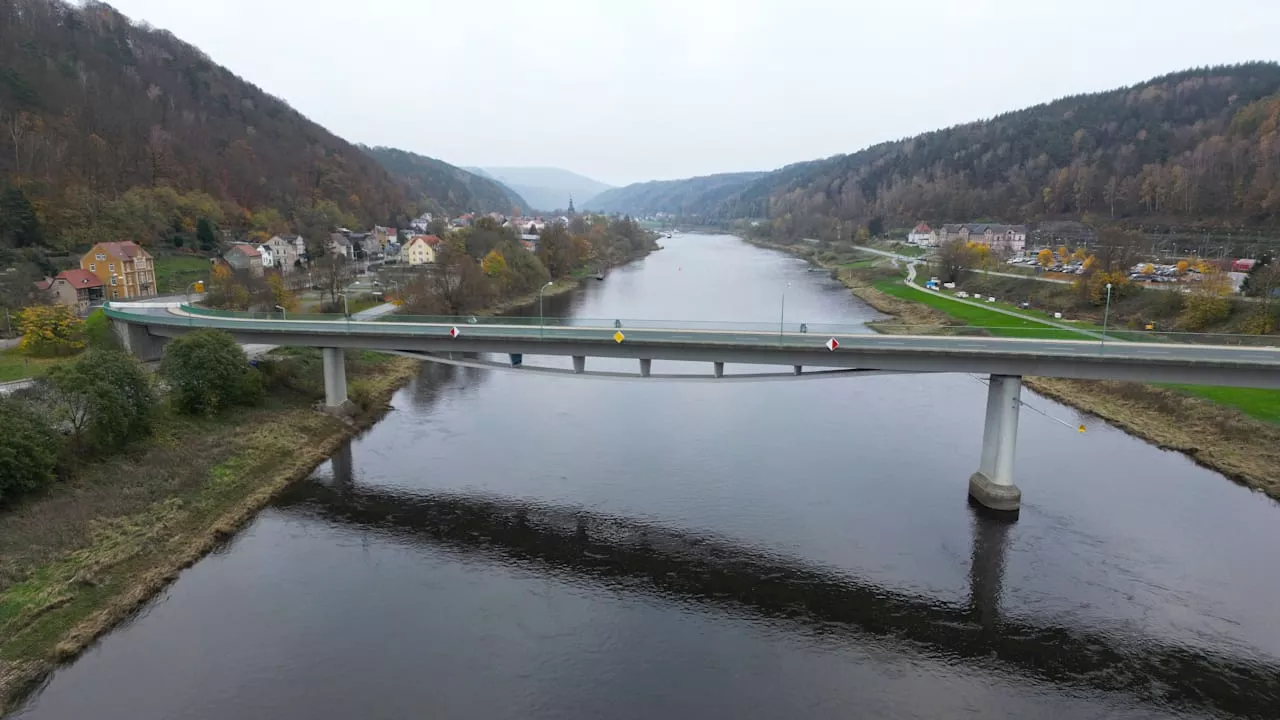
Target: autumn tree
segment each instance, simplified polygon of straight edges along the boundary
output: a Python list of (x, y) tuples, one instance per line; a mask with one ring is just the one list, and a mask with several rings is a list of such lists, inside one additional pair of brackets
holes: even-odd
[(22, 337), (19, 347), (24, 353), (39, 357), (47, 357), (73, 355), (85, 349), (86, 345), (83, 330), (83, 322), (76, 317), (71, 307), (66, 305), (46, 305), (23, 308), (16, 316), (16, 325)]
[(299, 307), (299, 301), (297, 295), (287, 287), (282, 276), (278, 273), (274, 272), (267, 276), (266, 283), (270, 293), (270, 301), (274, 308), (282, 308), (289, 312), (296, 312)]
[(952, 239), (939, 246), (937, 254), (937, 262), (943, 282), (958, 282), (962, 280), (965, 272), (975, 266), (977, 259), (974, 252), (969, 243), (959, 239)]
[(1044, 248), (1039, 251), (1037, 255), (1037, 261), (1039, 265), (1045, 268), (1051, 267), (1054, 263), (1054, 255), (1053, 251), (1047, 248)]

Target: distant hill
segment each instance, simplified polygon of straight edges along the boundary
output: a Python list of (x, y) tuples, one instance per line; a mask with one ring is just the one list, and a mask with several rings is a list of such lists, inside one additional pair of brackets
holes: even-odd
[(514, 190), (536, 210), (545, 212), (566, 209), (571, 196), (577, 209), (600, 193), (610, 189), (609, 185), (564, 169), (547, 167), (489, 167), (466, 169), (499, 181)]
[(992, 118), (869, 147), (855, 153), (795, 164), (754, 177), (730, 175), (638, 184), (603, 193), (587, 205), (592, 209), (642, 214), (663, 211), (714, 220), (769, 217), (782, 237), (827, 236), (838, 226), (848, 230), (879, 216), (889, 226), (909, 226), (915, 222), (1081, 220), (1093, 223), (1227, 227), (1280, 225), (1280, 63), (1253, 63), (1178, 72), (1120, 89), (1065, 98)]
[(468, 211), (509, 213), (518, 209), (523, 215), (532, 213), (530, 206), (520, 194), (489, 177), (474, 173), (433, 158), (394, 148), (360, 146), (364, 152), (375, 159), (392, 175), (408, 184), (416, 195), (427, 198), (434, 205), (437, 212), (456, 214)]
[(727, 218), (738, 216), (731, 201), (754, 181), (767, 175), (763, 171), (719, 174), (671, 181), (652, 181), (634, 184), (605, 191), (583, 204), (586, 210), (642, 216), (662, 212), (690, 216), (707, 216), (723, 214)]
[(9, 185), (14, 206), (33, 207), (40, 226), (16, 234), (0, 231), (0, 250), (46, 245), (52, 250), (69, 252), (100, 240), (135, 239), (143, 243), (190, 241), (197, 218), (204, 217), (236, 232), (298, 230), (318, 239), (336, 224), (392, 223), (416, 210), (405, 189), (372, 159), (269, 94), (211, 61), (204, 53), (167, 32), (136, 25), (107, 5), (94, 2), (76, 5), (55, 0), (0, 0), (0, 124), (6, 129), (0, 144), (0, 186)]

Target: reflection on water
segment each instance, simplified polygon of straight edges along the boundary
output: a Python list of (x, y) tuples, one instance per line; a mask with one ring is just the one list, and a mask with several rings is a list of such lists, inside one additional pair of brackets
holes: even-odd
[(1272, 717), (1280, 703), (1280, 664), (1228, 657), (1166, 643), (1156, 638), (1118, 638), (1083, 627), (1063, 627), (1029, 618), (1003, 617), (999, 608), (1009, 522), (973, 509), (969, 604), (961, 605), (903, 593), (793, 559), (740, 546), (725, 538), (696, 534), (635, 520), (596, 514), (585, 509), (464, 495), (411, 495), (353, 484), (349, 465), (335, 463), (333, 483), (314, 483), (293, 488), (277, 504), (282, 509), (399, 540), (477, 553), (500, 562), (537, 563), (547, 570), (627, 590), (749, 609), (775, 620), (785, 620), (800, 631), (836, 640), (858, 641), (867, 635), (917, 644), (946, 657), (999, 661), (1037, 678), (1067, 686), (1133, 693), (1144, 700), (1199, 705), (1245, 717)]

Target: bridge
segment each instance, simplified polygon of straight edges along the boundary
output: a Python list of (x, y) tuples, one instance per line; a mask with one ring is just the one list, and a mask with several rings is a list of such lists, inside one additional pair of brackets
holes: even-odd
[[(633, 380), (728, 381), (789, 380), (898, 373), (975, 373), (990, 377), (980, 466), (969, 479), (969, 493), (977, 502), (993, 510), (1017, 513), (1022, 493), (1014, 483), (1014, 457), (1023, 376), (1280, 388), (1280, 348), (1243, 345), (1244, 336), (1161, 335), (1158, 342), (1125, 342), (1044, 338), (1003, 338), (972, 335), (870, 334), (862, 325), (726, 323), (663, 321), (514, 318), (416, 318), (397, 315), (369, 322), (340, 315), (291, 315), (216, 311), (187, 305), (162, 303), (109, 303), (105, 309), (124, 345), (142, 360), (158, 360), (166, 340), (197, 329), (212, 328), (229, 331), (241, 344), (320, 347), (323, 353), (327, 407), (338, 410), (346, 405), (345, 349), (368, 349), (408, 355), (428, 361), (467, 366), (512, 369), (522, 372)], [(661, 374), (652, 372), (654, 360), (704, 363), (710, 372)], [(587, 369), (587, 358), (620, 358), (637, 361), (635, 373)], [(524, 365), (524, 355), (571, 357), (573, 369)], [(770, 367), (763, 372), (725, 373), (726, 364)], [(480, 358), (490, 354), (507, 357), (504, 363)]]

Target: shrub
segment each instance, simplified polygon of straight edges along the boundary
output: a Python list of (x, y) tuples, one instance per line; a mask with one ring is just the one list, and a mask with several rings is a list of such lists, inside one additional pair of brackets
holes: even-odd
[(8, 503), (25, 493), (45, 487), (56, 479), (57, 465), (63, 449), (62, 440), (44, 417), (16, 401), (9, 399), (0, 399), (0, 503)]
[(24, 336), (19, 347), (25, 352), (35, 356), (46, 357), (72, 355), (81, 351), (85, 348), (83, 333), (83, 322), (77, 318), (69, 306), (60, 305), (26, 307), (18, 312), (16, 318), (19, 331)]
[(76, 446), (95, 454), (108, 454), (150, 434), (156, 397), (148, 374), (133, 357), (119, 351), (92, 350), (74, 363), (51, 368), (42, 383), (46, 391), (47, 403), (54, 417), (70, 429)]
[(84, 320), (83, 331), (84, 337), (88, 348), (102, 350), (117, 350), (121, 349), (120, 341), (111, 326), (110, 320), (101, 308), (95, 310)]
[(253, 405), (261, 399), (263, 392), (263, 382), (257, 370), (249, 366), (245, 354), (228, 332), (207, 329), (193, 332), (171, 341), (164, 354), (161, 365), (161, 374), (171, 388), (174, 405), (178, 411), (192, 415), (215, 414), (235, 405)]
[(1224, 321), (1229, 317), (1231, 309), (1230, 301), (1226, 297), (1210, 294), (1193, 294), (1186, 299), (1184, 308), (1177, 321), (1179, 328), (1190, 331), (1199, 331)]

